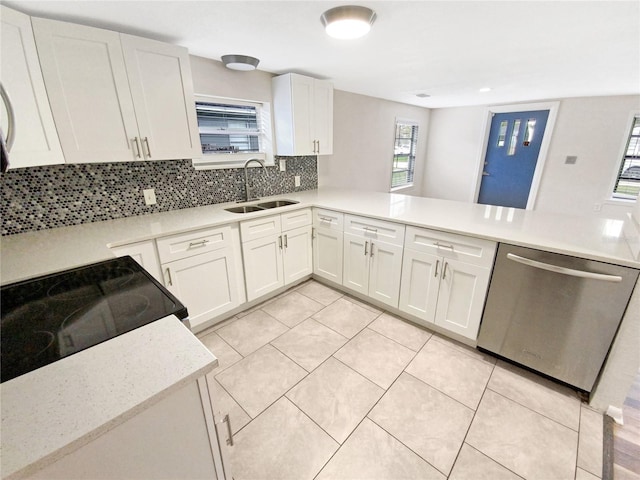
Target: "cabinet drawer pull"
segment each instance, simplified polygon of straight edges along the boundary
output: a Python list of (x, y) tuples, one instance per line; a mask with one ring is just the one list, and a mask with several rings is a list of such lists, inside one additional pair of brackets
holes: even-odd
[(439, 260), (436, 261), (434, 277), (438, 277), (438, 270), (439, 264)]
[(136, 137), (135, 136), (134, 141), (136, 148), (136, 156), (137, 158), (141, 158), (141, 154), (140, 145), (138, 137)]
[(452, 252), (455, 250), (453, 245), (442, 244), (438, 242), (433, 242), (433, 246), (434, 245), (438, 248), (442, 248), (451, 250)]
[(330, 218), (324, 217), (320, 216), (322, 217), (319, 217), (321, 222), (326, 222), (330, 224), (332, 223), (332, 219)]
[(367, 232), (376, 233), (379, 231), (375, 228), (369, 227), (368, 226), (364, 226), (363, 229)]
[(144, 140), (144, 142), (147, 148), (147, 155), (150, 159), (152, 155), (151, 154), (148, 137), (145, 137)]
[(190, 242), (188, 248), (200, 247), (204, 247), (210, 241), (207, 239), (203, 239), (203, 240), (195, 242)]
[(367, 256), (368, 254), (368, 243), (370, 242), (366, 241), (365, 244), (364, 255)]
[(223, 423), (226, 423), (227, 427), (228, 437), (226, 441), (226, 445), (233, 446), (234, 444), (233, 437), (233, 433), (230, 419), (229, 414), (226, 414), (223, 420)]
[(165, 270), (166, 274), (168, 278), (168, 285), (172, 286), (172, 280), (170, 270), (168, 266)]

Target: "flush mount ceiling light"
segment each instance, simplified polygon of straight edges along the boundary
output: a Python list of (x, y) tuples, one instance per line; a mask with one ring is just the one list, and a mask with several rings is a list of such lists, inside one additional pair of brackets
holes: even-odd
[(328, 10), (322, 14), (321, 21), (325, 28), (327, 34), (332, 37), (340, 39), (352, 39), (362, 37), (368, 33), (376, 17), (375, 12), (367, 7), (357, 6), (340, 6)]
[(246, 71), (255, 70), (259, 62), (259, 59), (250, 56), (233, 54), (231, 55), (224, 55), (221, 57), (222, 61), (226, 67), (233, 70)]

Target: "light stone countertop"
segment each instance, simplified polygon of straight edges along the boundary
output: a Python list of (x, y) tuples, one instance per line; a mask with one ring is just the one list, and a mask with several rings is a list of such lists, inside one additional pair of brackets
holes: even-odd
[(297, 205), (245, 214), (226, 213), (225, 208), (235, 204), (219, 204), (53, 229), (2, 237), (1, 244), (0, 283), (5, 284), (111, 258), (114, 254), (107, 248), (169, 235), (283, 212), (303, 207), (314, 206), (449, 232), (467, 235), (632, 267), (640, 268), (637, 245), (640, 241), (637, 234), (629, 234), (631, 221), (566, 215), (394, 194), (338, 189), (320, 189), (264, 198), (285, 198), (300, 201)]
[(1, 467), (3, 479), (23, 478), (52, 463), (148, 408), (157, 402), (209, 372), (218, 365), (218, 360), (175, 316), (171, 315), (26, 374), (0, 384), (2, 422)]

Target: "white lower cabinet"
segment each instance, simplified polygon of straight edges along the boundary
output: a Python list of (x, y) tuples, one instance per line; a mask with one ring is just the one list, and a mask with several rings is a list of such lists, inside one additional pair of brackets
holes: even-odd
[(240, 259), (240, 244), (237, 224), (159, 238), (157, 243), (165, 285), (187, 308), (192, 329), (199, 330), (199, 326), (231, 310), (245, 302), (242, 271)]
[(351, 215), (344, 215), (343, 277), (342, 285), (372, 298), (390, 306), (398, 308), (401, 275), (405, 226), (395, 223)]
[(119, 425), (29, 477), (35, 479), (106, 479), (125, 478), (129, 479), (180, 478), (221, 480), (232, 479), (223, 449), (228, 437), (225, 429), (217, 430), (212, 405), (206, 385), (206, 380), (202, 377), (166, 397)]
[(279, 288), (294, 282), (311, 274), (313, 270), (312, 247), (311, 209), (304, 209), (283, 214), (249, 220), (240, 223), (240, 227), (243, 241), (242, 245), (247, 295), (247, 300), (251, 301)]
[(313, 273), (318, 276), (326, 279), (338, 284), (342, 284), (343, 280), (343, 222), (344, 214), (323, 209), (313, 208)]
[(423, 320), (470, 339), (476, 340), (491, 272), (491, 267), (495, 253), (495, 242), (409, 227), (406, 236), (406, 247), (403, 260), (399, 309)]

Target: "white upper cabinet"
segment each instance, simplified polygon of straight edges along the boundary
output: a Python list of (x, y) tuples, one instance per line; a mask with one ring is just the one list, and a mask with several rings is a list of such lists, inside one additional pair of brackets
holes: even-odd
[(333, 154), (333, 85), (329, 82), (297, 74), (287, 74), (272, 78), (275, 127), (277, 154), (285, 156), (317, 155)]
[(135, 110), (139, 132), (145, 157), (152, 160), (201, 157), (202, 153), (195, 110), (192, 76), (187, 49), (147, 39), (124, 34), (120, 34), (121, 42)]
[(92, 163), (126, 161), (147, 159), (154, 160), (189, 158), (200, 155), (192, 82), (187, 49), (102, 29), (32, 17), (34, 33), (45, 83), (66, 161), (70, 163)]
[[(15, 168), (64, 163), (64, 158), (56, 130), (39, 64), (30, 18), (26, 15), (0, 5), (1, 22), (0, 63), (0, 80), (9, 98), (14, 115), (12, 125), (15, 134), (14, 143), (9, 153), (10, 168)], [(0, 114), (2, 130), (5, 136), (8, 132), (8, 108), (2, 101)]]

